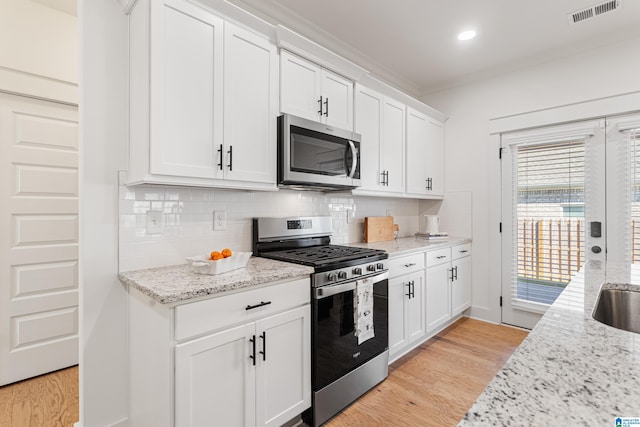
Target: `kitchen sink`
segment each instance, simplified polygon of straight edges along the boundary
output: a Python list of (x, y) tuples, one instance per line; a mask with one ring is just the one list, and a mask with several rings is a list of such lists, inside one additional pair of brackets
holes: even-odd
[(592, 316), (597, 321), (616, 328), (636, 333), (640, 333), (640, 286), (625, 284), (605, 283), (601, 289), (593, 311)]

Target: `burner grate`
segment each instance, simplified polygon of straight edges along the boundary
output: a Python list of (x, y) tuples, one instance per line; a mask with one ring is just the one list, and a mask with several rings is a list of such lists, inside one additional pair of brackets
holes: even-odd
[(328, 245), (324, 246), (316, 246), (271, 252), (261, 255), (288, 262), (303, 263), (309, 265), (321, 265), (329, 263), (338, 262), (361, 258), (365, 258), (372, 255), (378, 255), (380, 251), (372, 249), (333, 245)]

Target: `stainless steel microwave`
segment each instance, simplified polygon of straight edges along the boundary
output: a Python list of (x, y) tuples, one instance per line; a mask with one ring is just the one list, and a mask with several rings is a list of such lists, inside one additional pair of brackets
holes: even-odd
[(278, 119), (278, 186), (301, 189), (326, 190), (351, 189), (360, 186), (360, 146), (361, 138), (359, 134), (288, 114), (282, 114)]

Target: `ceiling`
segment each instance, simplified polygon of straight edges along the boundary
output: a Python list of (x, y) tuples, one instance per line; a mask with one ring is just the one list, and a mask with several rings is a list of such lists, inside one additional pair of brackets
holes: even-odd
[[(568, 14), (602, 3), (607, 0), (329, 0), (226, 0), (253, 12), (273, 24), (282, 24), (359, 65), (399, 88), (417, 97), (442, 89), (559, 58), (634, 37), (640, 37), (640, 0), (619, 0), (619, 9), (576, 24), (569, 24)], [(66, 13), (77, 16), (77, 0), (31, 0)], [(459, 32), (471, 28), (476, 30), (478, 37), (462, 43), (456, 37)]]
[[(419, 97), (434, 91), (559, 58), (634, 37), (640, 37), (640, 0), (620, 0), (618, 9), (576, 24), (569, 24), (568, 14), (601, 3), (605, 0), (381, 0), (227, 0), (255, 13), (271, 23), (280, 23), (352, 61), (401, 89)], [(457, 33), (468, 28), (476, 29), (477, 37), (467, 42), (457, 41)]]

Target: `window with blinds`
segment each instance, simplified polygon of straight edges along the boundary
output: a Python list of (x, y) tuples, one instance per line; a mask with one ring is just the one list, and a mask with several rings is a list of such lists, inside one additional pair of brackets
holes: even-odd
[[(562, 291), (573, 275), (580, 270), (585, 260), (585, 143), (583, 139), (568, 141), (552, 142), (515, 146), (512, 151), (513, 161), (513, 195), (514, 237), (512, 299), (551, 304)], [(640, 239), (638, 243), (638, 257), (640, 261)], [(640, 232), (640, 215), (637, 225)]]
[(632, 264), (640, 264), (640, 128), (631, 130), (626, 133), (628, 140), (628, 155), (630, 167), (630, 190), (631, 220), (630, 228), (631, 234), (631, 250), (630, 259)]

